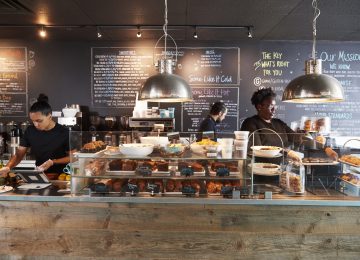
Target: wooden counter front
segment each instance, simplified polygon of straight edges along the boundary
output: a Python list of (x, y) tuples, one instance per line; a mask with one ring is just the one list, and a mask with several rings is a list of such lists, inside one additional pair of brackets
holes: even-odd
[(293, 206), (255, 205), (210, 205), (172, 204), (147, 204), (91, 202), (46, 202), (0, 201), (0, 259), (7, 259), (72, 259), (233, 259), (358, 259), (360, 252), (360, 207)]

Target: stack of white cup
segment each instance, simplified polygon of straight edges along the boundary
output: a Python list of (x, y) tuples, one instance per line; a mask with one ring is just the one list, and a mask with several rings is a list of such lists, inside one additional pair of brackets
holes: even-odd
[(234, 139), (232, 138), (223, 138), (220, 140), (221, 148), (222, 158), (228, 159), (232, 158), (233, 151), (233, 147)]
[(248, 139), (249, 131), (234, 131), (235, 137), (236, 138), (234, 141), (235, 152), (234, 153), (236, 158), (243, 159), (245, 159), (247, 155)]

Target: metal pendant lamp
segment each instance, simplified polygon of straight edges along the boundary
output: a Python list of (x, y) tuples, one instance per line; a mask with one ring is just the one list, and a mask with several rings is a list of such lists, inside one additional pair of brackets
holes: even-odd
[(316, 21), (320, 14), (320, 11), (317, 6), (317, 1), (313, 0), (312, 5), (314, 9), (313, 30), (313, 37), (312, 58), (305, 63), (305, 74), (294, 79), (288, 84), (283, 93), (282, 101), (292, 103), (316, 103), (339, 102), (344, 100), (344, 93), (340, 82), (335, 78), (328, 75), (322, 74), (322, 63), (321, 59), (316, 59), (315, 44), (316, 46)]
[[(167, 34), (167, 27), (168, 23), (167, 16), (167, 0), (165, 0), (165, 23), (163, 27), (164, 33), (157, 42), (154, 49), (163, 37), (165, 41), (164, 56), (157, 62), (156, 66), (158, 67), (159, 73), (155, 75), (148, 78), (145, 82), (140, 91), (139, 100), (144, 100), (154, 102), (187, 102), (193, 100), (191, 88), (187, 82), (181, 77), (172, 73), (177, 61), (177, 46), (175, 40), (171, 36)], [(167, 48), (166, 50), (168, 36), (174, 42), (176, 49), (175, 54), (176, 58), (175, 61), (167, 55)]]

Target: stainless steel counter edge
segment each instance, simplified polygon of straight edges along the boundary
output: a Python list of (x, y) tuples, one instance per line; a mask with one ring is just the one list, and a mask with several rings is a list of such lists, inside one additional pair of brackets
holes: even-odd
[(266, 205), (281, 206), (324, 206), (347, 207), (356, 207), (360, 206), (360, 200), (318, 200), (292, 199), (273, 199), (269, 200), (261, 199), (239, 199), (207, 198), (167, 198), (135, 197), (99, 197), (77, 196), (78, 197), (66, 196), (61, 197), (55, 196), (37, 196), (15, 195), (0, 195), (0, 201), (14, 201), (37, 202), (82, 202), (105, 203), (118, 203), (151, 204), (173, 204), (218, 205), (260, 205), (268, 206)]

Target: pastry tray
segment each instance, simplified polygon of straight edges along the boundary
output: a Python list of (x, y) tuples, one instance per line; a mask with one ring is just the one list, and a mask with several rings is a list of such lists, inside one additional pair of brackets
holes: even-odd
[(360, 165), (356, 165), (342, 160), (341, 159), (337, 159), (339, 160), (337, 161), (347, 165), (352, 166), (357, 168), (360, 167)]
[(106, 150), (106, 149), (102, 150), (101, 150), (95, 153), (88, 153), (76, 152), (72, 154), (76, 157), (83, 158), (94, 158), (98, 157), (103, 154)]

